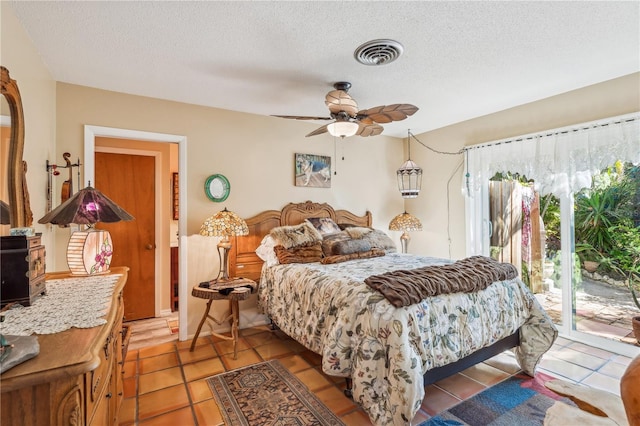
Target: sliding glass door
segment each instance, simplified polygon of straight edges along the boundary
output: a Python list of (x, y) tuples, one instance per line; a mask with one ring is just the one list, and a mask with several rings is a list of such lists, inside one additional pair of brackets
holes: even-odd
[[(569, 194), (560, 197), (550, 194), (540, 198), (533, 189), (534, 185), (511, 170), (506, 179), (501, 173), (490, 181), (488, 191), (489, 217), (489, 255), (497, 260), (514, 264), (520, 272), (520, 277), (536, 296), (564, 336), (610, 350), (613, 344), (618, 353), (634, 354), (634, 350), (626, 351), (636, 343), (630, 319), (637, 311), (625, 281), (635, 260), (640, 256), (640, 245), (634, 247), (635, 241), (640, 241), (640, 228), (635, 228), (628, 207), (632, 207), (619, 192), (615, 204), (608, 195), (604, 201), (598, 188), (581, 190), (577, 195)], [(640, 192), (640, 183), (627, 191), (627, 201), (631, 193)], [(638, 169), (629, 164), (628, 170)], [(598, 207), (597, 202), (608, 203)], [(615, 191), (614, 187), (605, 190)]]
[(640, 123), (636, 117), (569, 130), (556, 130), (540, 135), (524, 136), (516, 140), (502, 141), (467, 149), (465, 181), (467, 229), (467, 255), (482, 254), (513, 263), (519, 270), (522, 278), (549, 314), (563, 336), (630, 356), (638, 355), (636, 340), (632, 333), (631, 317), (639, 313), (626, 283), (632, 273), (640, 274)]

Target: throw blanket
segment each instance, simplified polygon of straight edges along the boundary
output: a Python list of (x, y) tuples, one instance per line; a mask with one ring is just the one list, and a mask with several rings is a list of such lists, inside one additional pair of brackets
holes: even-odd
[(485, 289), (493, 282), (512, 279), (518, 276), (516, 268), (512, 264), (498, 262), (493, 259), (482, 256), (473, 256), (446, 265), (428, 266), (411, 270), (399, 270), (368, 277), (364, 281), (370, 287), (378, 291), (395, 307), (402, 307), (418, 303), (425, 298), (441, 294), (458, 293), (462, 292), (469, 293)]

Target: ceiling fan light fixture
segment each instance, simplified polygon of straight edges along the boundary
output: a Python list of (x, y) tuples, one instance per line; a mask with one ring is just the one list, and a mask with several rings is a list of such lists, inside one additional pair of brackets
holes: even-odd
[(337, 121), (332, 123), (327, 126), (327, 130), (332, 136), (341, 138), (353, 136), (357, 133), (359, 126), (357, 123), (348, 121)]
[(355, 59), (361, 64), (371, 66), (378, 66), (387, 64), (393, 62), (402, 54), (404, 49), (402, 44), (394, 40), (388, 39), (375, 39), (367, 42), (361, 45), (355, 50), (354, 55)]

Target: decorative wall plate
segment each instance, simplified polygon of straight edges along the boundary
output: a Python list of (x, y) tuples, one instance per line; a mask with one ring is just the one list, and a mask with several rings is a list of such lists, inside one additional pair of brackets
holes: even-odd
[(222, 202), (226, 200), (229, 195), (230, 191), (230, 184), (227, 178), (220, 174), (215, 174), (208, 177), (204, 185), (205, 193), (210, 200), (216, 202)]

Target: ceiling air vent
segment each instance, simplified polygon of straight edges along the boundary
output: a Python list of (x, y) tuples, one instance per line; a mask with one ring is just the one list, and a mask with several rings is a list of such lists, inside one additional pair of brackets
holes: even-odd
[(387, 64), (396, 60), (403, 52), (403, 46), (399, 42), (388, 39), (377, 39), (365, 43), (361, 45), (355, 50), (354, 55), (357, 61), (365, 65), (376, 66)]

